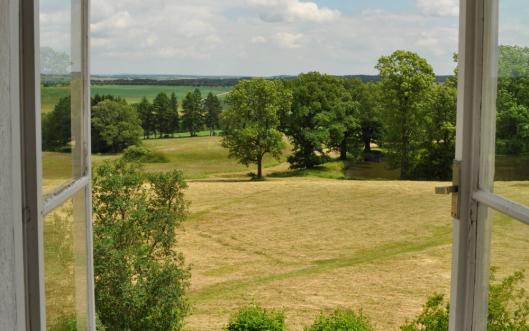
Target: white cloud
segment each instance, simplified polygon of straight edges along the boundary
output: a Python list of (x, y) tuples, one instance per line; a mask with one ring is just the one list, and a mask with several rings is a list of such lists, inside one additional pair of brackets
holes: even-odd
[(277, 22), (288, 21), (286, 22), (302, 21), (317, 22), (317, 23), (334, 21), (341, 16), (340, 11), (318, 6), (315, 2), (303, 2), (299, 0), (247, 0), (248, 5), (255, 8), (259, 11), (259, 15), (261, 19), (267, 22)]
[(251, 38), (251, 43), (254, 44), (261, 44), (266, 43), (267, 39), (265, 37), (261, 36), (255, 36)]
[(275, 40), (279, 46), (290, 49), (293, 49), (302, 47), (303, 43), (303, 34), (298, 33), (280, 32), (275, 35)]
[(417, 6), (424, 14), (434, 16), (458, 16), (459, 12), (459, 0), (416, 0)]

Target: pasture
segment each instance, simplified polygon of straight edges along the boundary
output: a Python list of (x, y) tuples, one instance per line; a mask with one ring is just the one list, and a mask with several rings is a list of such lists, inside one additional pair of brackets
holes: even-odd
[[(91, 88), (92, 97), (97, 94), (102, 95), (111, 95), (124, 98), (129, 104), (141, 102), (142, 97), (147, 97), (151, 102), (158, 93), (163, 92), (169, 95), (174, 92), (180, 103), (187, 93), (192, 91), (196, 88), (200, 89), (204, 97), (210, 92), (216, 95), (222, 94), (230, 91), (232, 87), (205, 87), (183, 86), (165, 86), (143, 85), (94, 85)], [(51, 86), (51, 87), (41, 87), (42, 111), (45, 113), (51, 111), (60, 98), (68, 96), (70, 90), (70, 86)]]
[[(236, 163), (219, 144), (219, 136), (154, 140), (146, 140), (144, 144), (167, 155), (170, 163), (146, 164), (146, 171), (183, 170), (189, 183), (185, 196), (191, 203), (189, 218), (178, 232), (178, 247), (193, 270), (189, 295), (194, 310), (186, 320), (185, 331), (222, 330), (230, 315), (242, 306), (254, 303), (285, 311), (288, 330), (300, 331), (323, 311), (344, 307), (361, 309), (375, 324), (377, 330), (396, 330), (407, 319), (411, 319), (419, 312), (427, 297), (435, 292), (448, 294), (450, 283), (452, 221), (450, 217), (450, 197), (433, 195), (434, 187), (447, 183), (396, 181), (396, 174), (382, 163), (352, 165), (333, 161), (318, 170), (291, 172), (284, 158), (279, 161), (267, 159), (264, 173), (270, 176), (263, 182), (248, 182), (247, 172), (254, 171)], [(493, 221), (492, 264), (499, 267), (499, 277), (520, 269), (529, 269), (529, 227), (503, 216), (495, 215)], [(45, 174), (49, 174), (48, 183), (62, 181), (70, 165), (59, 153), (45, 153)], [(496, 191), (520, 202), (529, 203), (529, 181), (497, 182)], [(96, 164), (119, 155), (98, 155), (93, 158)], [(343, 180), (344, 178), (365, 179), (361, 180)]]

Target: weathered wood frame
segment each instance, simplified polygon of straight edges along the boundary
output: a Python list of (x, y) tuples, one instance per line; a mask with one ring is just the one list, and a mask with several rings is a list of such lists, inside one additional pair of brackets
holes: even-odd
[(95, 331), (95, 316), (93, 270), (93, 255), (91, 213), (91, 177), (90, 114), (89, 43), (89, 0), (80, 0), (80, 50), (80, 65), (78, 74), (81, 103), (78, 131), (73, 133), (76, 140), (76, 146), (73, 151), (75, 179), (43, 198), (42, 191), (42, 166), (40, 108), (40, 70), (39, 59), (40, 55), (39, 34), (39, 0), (20, 0), (20, 91), (21, 118), (22, 190), (24, 264), (26, 308), (26, 330), (46, 330), (46, 321), (44, 288), (43, 221), (45, 215), (72, 198), (75, 206), (84, 209), (73, 213), (84, 220), (86, 235), (86, 283), (87, 330)]
[(488, 287), (490, 260), (491, 224), (489, 212), (491, 208), (508, 215), (529, 225), (529, 208), (499, 196), (493, 193), (495, 153), (496, 112), (498, 50), (498, 0), (460, 0), (460, 31), (456, 160), (461, 161), (461, 168), (459, 190), (459, 219), (454, 219), (452, 278), (450, 315), (450, 331), (469, 330), (487, 330)]

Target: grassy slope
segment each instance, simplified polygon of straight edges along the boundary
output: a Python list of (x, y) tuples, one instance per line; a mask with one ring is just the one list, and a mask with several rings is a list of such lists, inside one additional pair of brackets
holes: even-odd
[[(151, 100), (160, 92), (164, 92), (168, 94), (173, 93), (174, 91), (180, 103), (188, 92), (193, 91), (196, 87), (188, 86), (160, 86), (140, 85), (136, 86), (120, 85), (96, 85), (91, 88), (92, 95), (98, 94), (103, 95), (108, 95), (108, 94), (125, 98), (130, 103), (138, 103), (144, 96)], [(42, 104), (43, 112), (51, 111), (60, 98), (68, 95), (70, 87), (42, 87)], [(222, 94), (232, 89), (229, 87), (199, 87), (205, 97), (210, 92), (217, 94)]]
[[(192, 285), (190, 296), (194, 309), (186, 324), (187, 331), (220, 330), (230, 314), (242, 305), (257, 302), (267, 307), (285, 309), (289, 330), (300, 330), (322, 310), (340, 306), (361, 308), (375, 321), (378, 330), (396, 330), (404, 320), (415, 315), (428, 295), (436, 291), (447, 293), (450, 281), (450, 255), (451, 223), (449, 215), (450, 202), (448, 197), (433, 195), (433, 188), (441, 183), (385, 181), (349, 181), (330, 179), (343, 177), (343, 164), (339, 162), (329, 163), (323, 169), (297, 173), (298, 177), (287, 177), (287, 166), (268, 159), (266, 172), (277, 174), (265, 182), (249, 182), (243, 174), (250, 171), (227, 158), (226, 152), (218, 144), (218, 137), (153, 140), (146, 141), (147, 146), (165, 152), (171, 163), (147, 165), (147, 170), (183, 169), (191, 181), (186, 196), (192, 202), (190, 219), (179, 233), (179, 246), (192, 266)], [(499, 266), (502, 275), (517, 268), (529, 268), (529, 228), (505, 217), (496, 216), (494, 221), (493, 264)], [(61, 182), (61, 174), (68, 170), (70, 164), (64, 155), (46, 153), (45, 173), (54, 175), (47, 183)], [(497, 192), (519, 201), (529, 203), (529, 184), (525, 182), (499, 182)], [(374, 164), (371, 168), (361, 164), (346, 174), (349, 178), (362, 178), (369, 176), (391, 178), (395, 175), (382, 164)], [(95, 163), (118, 156), (94, 156)]]

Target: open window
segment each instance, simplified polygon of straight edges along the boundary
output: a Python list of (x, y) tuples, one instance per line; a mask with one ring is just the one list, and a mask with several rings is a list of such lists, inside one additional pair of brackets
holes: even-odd
[[(27, 306), (27, 328), (31, 330), (44, 330), (60, 323), (75, 325), (77, 330), (95, 330), (92, 265), (90, 161), (90, 113), (88, 57), (88, 0), (47, 1), (21, 1), (21, 54), (22, 146), (22, 166), (24, 225), (25, 287)], [(43, 173), (43, 164), (49, 161), (48, 155), (54, 152), (54, 142), (58, 140), (64, 140), (69, 149), (62, 160), (50, 167), (51, 171)], [(42, 100), (40, 92), (41, 86), (51, 82), (61, 85), (62, 95), (55, 100)], [(62, 121), (56, 121), (58, 125), (48, 132), (41, 131), (41, 120), (47, 120), (55, 110), (60, 113)], [(53, 169), (61, 169), (60, 174), (53, 173)]]

